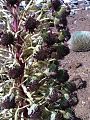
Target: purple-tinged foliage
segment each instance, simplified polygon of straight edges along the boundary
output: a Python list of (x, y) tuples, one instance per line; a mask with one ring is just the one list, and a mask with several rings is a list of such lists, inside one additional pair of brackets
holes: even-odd
[(28, 31), (32, 33), (34, 32), (35, 28), (37, 28), (39, 24), (39, 21), (38, 21), (34, 18), (30, 16), (26, 21), (25, 24), (26, 31)]
[(14, 35), (10, 32), (6, 32), (2, 34), (1, 37), (1, 42), (0, 40), (1, 45), (8, 47), (8, 46), (13, 45), (14, 45), (16, 39), (15, 39)]
[(12, 93), (10, 94), (9, 94), (5, 96), (4, 97), (1, 103), (1, 108), (4, 109), (8, 109), (15, 108), (16, 104), (15, 101), (15, 97), (13, 93)]

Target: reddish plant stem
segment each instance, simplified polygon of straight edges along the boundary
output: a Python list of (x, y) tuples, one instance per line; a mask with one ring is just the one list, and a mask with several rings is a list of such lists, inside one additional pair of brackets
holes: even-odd
[(12, 13), (14, 18), (13, 19), (12, 28), (13, 32), (16, 32), (14, 33), (18, 32), (19, 19), (18, 16), (18, 7), (17, 6), (10, 8), (12, 9)]
[[(15, 52), (16, 56), (16, 59), (20, 65), (22, 69), (22, 73), (23, 71), (22, 75), (18, 78), (16, 85), (19, 85), (23, 82), (24, 78), (23, 80), (24, 74), (25, 62), (24, 61), (22, 57), (21, 58), (22, 50), (22, 46), (23, 42), (20, 36), (21, 35), (17, 35), (17, 42), (15, 48), (16, 46), (16, 54)], [(19, 30), (19, 26), (18, 28), (19, 24), (18, 11), (18, 6), (14, 7), (12, 9), (13, 16), (14, 18), (12, 26), (12, 31), (13, 29), (14, 33), (17, 33)], [(23, 99), (23, 95), (22, 92), (20, 92), (22, 88), (19, 88), (19, 96), (21, 96), (19, 99), (18, 106), (21, 107), (22, 107), (24, 103), (22, 97)], [(20, 118), (18, 119), (21, 119), (21, 112), (19, 112), (19, 116)]]

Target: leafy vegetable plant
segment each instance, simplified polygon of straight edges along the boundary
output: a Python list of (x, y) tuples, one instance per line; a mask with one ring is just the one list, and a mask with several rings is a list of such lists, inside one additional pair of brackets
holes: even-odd
[[(70, 52), (68, 47), (66, 43), (70, 38), (70, 34), (69, 30), (67, 26), (67, 17), (70, 13), (70, 9), (67, 4), (63, 4), (58, 0), (44, 1), (37, 5), (34, 0), (26, 1), (25, 9), (20, 9), (21, 0), (8, 0), (4, 1), (1, 1), (2, 5), (3, 5), (2, 10), (4, 11), (0, 11), (2, 14), (0, 17), (5, 23), (4, 29), (1, 29), (0, 34), (0, 45), (1, 43), (0, 53), (4, 52), (6, 55), (4, 56), (2, 55), (3, 60), (1, 66), (1, 70), (0, 72), (1, 76), (0, 87), (3, 88), (0, 93), (0, 120), (7, 120), (11, 119), (18, 120), (24, 119), (22, 120), (76, 120), (74, 112), (71, 108), (71, 106), (76, 105), (78, 101), (77, 95), (73, 93), (76, 89), (75, 84), (68, 82), (69, 76), (68, 71), (61, 68), (60, 63), (60, 59), (63, 59)], [(8, 13), (11, 16), (8, 19)]]

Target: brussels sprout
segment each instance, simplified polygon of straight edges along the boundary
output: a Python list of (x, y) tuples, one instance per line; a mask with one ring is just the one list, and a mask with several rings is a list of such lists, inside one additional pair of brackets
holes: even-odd
[(40, 61), (42, 60), (43, 61), (49, 57), (50, 56), (50, 52), (51, 52), (47, 46), (43, 46), (37, 51), (36, 52), (34, 55), (34, 58), (38, 60), (37, 61), (41, 60)]
[(39, 120), (41, 118), (42, 112), (41, 106), (37, 104), (32, 104), (32, 105), (28, 110), (28, 117), (31, 119), (37, 120), (35, 119)]
[(33, 92), (38, 90), (40, 85), (39, 86), (39, 81), (37, 80), (30, 80), (26, 86), (27, 86), (28, 90), (29, 91)]
[(48, 31), (44, 30), (41, 35), (43, 39), (43, 40), (48, 46), (52, 45), (58, 41), (57, 35), (53, 33), (51, 32), (53, 31)]
[(57, 46), (57, 44), (55, 45), (57, 53), (57, 58), (60, 59), (64, 58), (64, 57), (70, 53), (70, 51), (68, 47), (63, 44), (59, 43)]
[(68, 74), (67, 70), (61, 69), (59, 70), (58, 71), (57, 78), (55, 78), (59, 81), (58, 82), (62, 83), (66, 82), (69, 78), (69, 74)]
[(49, 87), (49, 94), (47, 98), (47, 100), (51, 103), (52, 102), (56, 102), (59, 98), (60, 100), (61, 94), (62, 93), (59, 93), (57, 89), (51, 87), (50, 89)]
[(39, 89), (39, 84), (37, 80), (33, 80), (29, 83), (28, 88), (28, 90), (33, 91), (31, 92), (36, 91)]
[(10, 68), (8, 72), (9, 73), (9, 77), (15, 79), (19, 77), (23, 74), (24, 70), (24, 67), (19, 65), (20, 64), (14, 64), (16, 65), (12, 65), (14, 66)]
[(69, 100), (67, 101), (69, 101), (69, 105), (72, 106), (73, 106), (77, 105), (78, 101), (78, 98), (76, 93), (72, 93), (70, 96)]
[(53, 9), (56, 11), (58, 11), (60, 9), (61, 5), (61, 4), (60, 0), (51, 0), (51, 4)]
[(68, 28), (65, 30), (61, 30), (59, 36), (58, 37), (60, 41), (61, 42), (68, 41), (69, 40), (71, 36), (69, 31)]
[(63, 84), (61, 88), (63, 91), (68, 92), (70, 93), (75, 91), (76, 89), (76, 84), (73, 82), (67, 82)]
[(58, 18), (55, 17), (54, 20), (54, 24), (58, 31), (59, 31), (66, 28), (67, 24), (67, 20), (66, 17), (62, 18), (64, 17)]
[(76, 118), (74, 112), (75, 111), (72, 111), (69, 107), (67, 110), (66, 108), (64, 115), (63, 113), (64, 120), (76, 120)]
[(69, 104), (68, 99), (67, 99), (64, 97), (62, 97), (60, 102), (59, 103), (60, 107), (59, 105), (59, 108), (66, 110), (65, 109), (69, 107)]
[(20, 1), (21, 0), (6, 0), (8, 5), (14, 6), (15, 4), (19, 5)]
[(11, 94), (6, 94), (8, 95), (4, 96), (2, 101), (1, 104), (2, 109), (8, 109), (15, 108), (16, 104), (15, 100), (15, 96), (12, 92)]
[(52, 112), (50, 119), (51, 120), (63, 120), (63, 116), (61, 112), (57, 111), (59, 112)]
[(25, 25), (26, 31), (30, 30), (28, 31), (32, 33), (33, 33), (35, 28), (37, 28), (39, 24), (39, 21), (38, 21), (32, 17), (31, 16), (26, 20)]
[(6, 32), (2, 34), (1, 37), (1, 45), (8, 47), (8, 46), (13, 45), (14, 45), (14, 44), (16, 40), (12, 33), (10, 32)]
[(49, 67), (48, 65), (49, 69), (49, 72), (53, 72), (58, 71), (59, 62), (55, 59), (51, 59), (49, 62)]

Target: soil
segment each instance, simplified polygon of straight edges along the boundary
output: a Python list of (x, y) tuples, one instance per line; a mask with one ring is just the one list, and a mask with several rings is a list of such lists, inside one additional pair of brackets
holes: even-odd
[[(80, 78), (81, 76), (81, 78), (84, 82), (84, 87), (81, 89), (77, 90), (77, 93), (79, 101), (77, 105), (74, 108), (75, 112), (77, 117), (81, 118), (81, 120), (90, 120), (90, 51), (86, 52), (76, 52), (70, 51), (70, 55), (69, 53), (61, 62), (62, 67), (63, 67), (68, 70), (69, 76), (70, 74), (70, 79), (68, 80), (73, 80), (73, 79), (77, 81), (79, 76)], [(79, 10), (75, 15), (71, 16), (68, 17), (68, 26), (70, 30), (71, 34), (72, 33), (75, 31), (90, 31), (90, 10)]]

